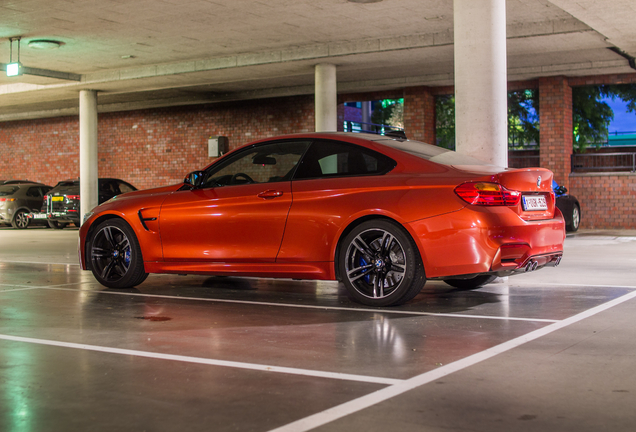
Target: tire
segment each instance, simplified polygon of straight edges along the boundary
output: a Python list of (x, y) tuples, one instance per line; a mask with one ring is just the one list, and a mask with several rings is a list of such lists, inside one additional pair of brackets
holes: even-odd
[(344, 238), (339, 247), (338, 261), (339, 273), (350, 297), (356, 301), (366, 305), (379, 307), (400, 305), (412, 299), (420, 292), (426, 281), (424, 267), (415, 243), (407, 232), (399, 224), (386, 220), (371, 220), (358, 225)]
[(580, 215), (581, 215), (579, 206), (575, 204), (574, 205), (572, 209), (571, 219), (571, 223), (566, 225), (566, 231), (571, 232), (575, 232), (579, 229), (580, 221)]
[(469, 290), (478, 288), (494, 281), (498, 277), (493, 275), (481, 275), (468, 279), (444, 279), (444, 282), (453, 287), (464, 290)]
[(26, 229), (29, 225), (30, 221), (27, 217), (28, 212), (24, 210), (19, 210), (15, 213), (14, 217), (11, 222), (12, 227), (16, 229)]
[(67, 223), (62, 223), (57, 221), (49, 220), (48, 219), (48, 224), (50, 228), (57, 229), (62, 229), (66, 227), (67, 225)]
[(143, 282), (148, 276), (144, 269), (143, 259), (139, 243), (133, 230), (126, 222), (120, 219), (110, 219), (99, 224), (93, 233), (87, 245), (87, 252), (93, 274), (99, 283), (110, 288), (131, 288)]

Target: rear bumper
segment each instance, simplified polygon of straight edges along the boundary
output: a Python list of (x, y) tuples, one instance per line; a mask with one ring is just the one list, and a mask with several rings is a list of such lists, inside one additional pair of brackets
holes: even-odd
[(468, 206), (456, 212), (410, 223), (409, 228), (417, 242), (425, 268), (427, 278), (440, 278), (482, 274), (488, 273), (503, 276), (524, 272), (530, 263), (529, 270), (558, 265), (562, 256), (565, 237), (565, 224), (561, 212), (556, 208), (554, 218), (540, 221), (525, 221), (510, 209), (505, 207), (483, 208)]

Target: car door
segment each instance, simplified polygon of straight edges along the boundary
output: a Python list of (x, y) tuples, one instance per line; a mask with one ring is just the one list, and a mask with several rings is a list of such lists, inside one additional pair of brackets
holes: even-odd
[(27, 201), (26, 205), (30, 210), (35, 212), (39, 211), (42, 205), (42, 201), (43, 195), (41, 186), (32, 186), (28, 188), (26, 195)]
[(291, 178), (298, 162), (309, 146), (309, 142), (299, 141), (281, 141), (251, 146), (221, 160), (206, 171), (203, 185), (197, 189), (176, 191), (162, 203), (159, 220), (164, 259), (171, 262), (193, 261), (206, 262), (273, 262), (280, 247), (291, 202)]

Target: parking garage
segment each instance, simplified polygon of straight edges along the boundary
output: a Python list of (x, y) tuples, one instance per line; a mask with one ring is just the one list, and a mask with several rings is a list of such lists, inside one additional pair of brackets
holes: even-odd
[[(558, 175), (583, 204), (582, 230), (566, 238), (561, 266), (501, 279), (476, 290), (457, 290), (439, 281), (428, 281), (420, 294), (403, 306), (372, 309), (351, 301), (340, 282), (238, 277), (153, 275), (135, 289), (107, 289), (79, 267), (77, 256), (78, 228), (52, 229), (39, 225), (24, 230), (0, 227), (0, 431), (53, 430), (244, 431), (367, 430), (632, 430), (634, 423), (634, 334), (636, 234), (633, 216), (635, 201), (633, 172), (571, 173), (571, 91), (582, 84), (634, 84), (633, 7), (627, 0), (600, 7), (589, 1), (484, 1), (505, 16), (489, 16), (508, 35), (503, 46), (495, 47), (485, 77), (494, 101), (490, 122), (469, 117), (476, 110), (467, 108), (457, 128), (485, 124), (480, 136), (499, 137), (478, 151), (487, 158), (505, 160), (505, 129), (501, 129), (501, 88), (537, 88), (541, 99), (540, 164)], [(434, 97), (476, 87), (470, 63), (457, 70), (455, 45), (470, 38), (453, 32), (454, 22), (471, 17), (450, 2), (403, 1), (260, 3), (147, 3), (86, 2), (49, 9), (38, 0), (1, 6), (2, 45), (3, 67), (9, 62), (9, 37), (22, 37), (21, 63), (28, 68), (67, 73), (0, 78), (0, 177), (32, 180), (51, 185), (66, 179), (121, 178), (142, 189), (180, 182), (187, 173), (211, 163), (209, 139), (227, 136), (230, 149), (260, 138), (286, 133), (341, 129), (344, 102), (404, 97), (404, 131), (409, 137), (435, 143)], [(32, 40), (54, 40), (61, 44), (50, 52), (27, 48)], [(457, 151), (475, 152), (468, 138)], [(485, 96), (471, 92), (466, 108)], [(501, 65), (502, 48), (508, 61)]]

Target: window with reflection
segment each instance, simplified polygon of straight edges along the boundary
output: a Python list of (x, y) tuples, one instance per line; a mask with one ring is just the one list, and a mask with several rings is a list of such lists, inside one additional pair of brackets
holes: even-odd
[(257, 183), (266, 183), (286, 181), (290, 181), (301, 158), (310, 145), (310, 141), (287, 141), (261, 145), (255, 145), (237, 153), (219, 164), (212, 165), (206, 174), (206, 179), (203, 187), (218, 187)]

